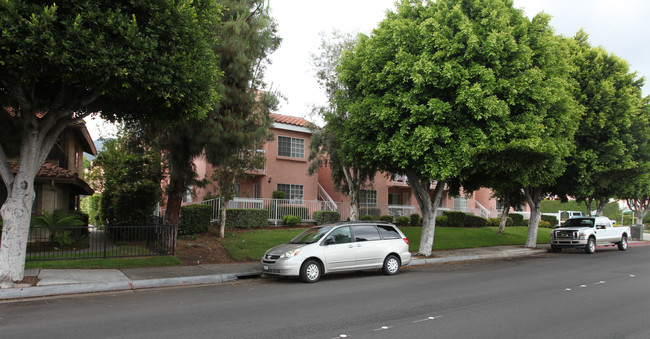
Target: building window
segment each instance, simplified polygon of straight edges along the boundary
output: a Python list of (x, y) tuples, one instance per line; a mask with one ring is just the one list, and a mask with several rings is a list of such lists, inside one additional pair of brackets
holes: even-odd
[(241, 184), (236, 182), (235, 187), (234, 197), (240, 197), (241, 193)]
[(466, 197), (456, 197), (458, 198), (454, 198), (454, 211), (460, 211), (464, 212), (468, 211), (468, 201)]
[(277, 184), (277, 190), (285, 193), (285, 199), (291, 200), (291, 203), (302, 203), (303, 197), (303, 185), (285, 184)]
[(184, 193), (182, 197), (182, 202), (185, 203), (191, 203), (192, 201), (192, 186), (190, 186)]
[(388, 198), (389, 201), (388, 202), (389, 205), (402, 205), (401, 194), (399, 193), (389, 193)]
[(288, 137), (278, 136), (278, 155), (281, 156), (296, 158), (304, 158), (304, 139)]
[(361, 190), (360, 193), (359, 198), (360, 206), (363, 207), (375, 207), (377, 204), (377, 191), (375, 190)]
[(253, 183), (253, 198), (260, 198), (260, 185), (259, 183), (255, 183), (254, 185)]

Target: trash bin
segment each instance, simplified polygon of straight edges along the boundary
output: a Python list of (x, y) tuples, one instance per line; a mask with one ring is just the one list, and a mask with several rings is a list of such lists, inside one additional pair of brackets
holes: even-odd
[(643, 240), (643, 224), (635, 224), (631, 226), (631, 238), (634, 240)]

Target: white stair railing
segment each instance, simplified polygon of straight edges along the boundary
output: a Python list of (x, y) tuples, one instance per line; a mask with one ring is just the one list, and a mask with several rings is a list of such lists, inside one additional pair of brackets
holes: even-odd
[(318, 199), (323, 202), (323, 209), (326, 210), (333, 211), (337, 211), (337, 205), (325, 190), (319, 183), (318, 185), (319, 191), (318, 195)]

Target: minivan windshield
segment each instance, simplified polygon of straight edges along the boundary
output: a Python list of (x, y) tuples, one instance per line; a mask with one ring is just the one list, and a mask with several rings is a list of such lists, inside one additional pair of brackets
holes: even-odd
[(333, 226), (326, 226), (324, 227), (314, 227), (307, 230), (303, 232), (290, 241), (290, 243), (295, 244), (309, 244), (314, 243), (318, 241), (327, 233), (331, 230)]

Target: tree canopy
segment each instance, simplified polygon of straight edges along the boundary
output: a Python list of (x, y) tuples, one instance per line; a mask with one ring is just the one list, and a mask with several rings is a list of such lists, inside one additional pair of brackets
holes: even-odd
[[(592, 47), (587, 40), (587, 34), (581, 30), (576, 35), (573, 55), (571, 60), (574, 65), (573, 74), (576, 83), (575, 96), (584, 111), (574, 138), (575, 149), (568, 161), (568, 167), (558, 182), (554, 191), (561, 195), (568, 195), (586, 203), (588, 212), (596, 209), (599, 215), (609, 200), (621, 192), (621, 182), (627, 174), (627, 170), (635, 166), (633, 153), (639, 141), (634, 135), (632, 125), (641, 112), (642, 99), (641, 90), (643, 79), (638, 79), (635, 73), (630, 72), (627, 62), (599, 47)], [(597, 206), (591, 206), (594, 201)]]
[(220, 72), (213, 47), (220, 26), (222, 6), (215, 0), (202, 0), (190, 2), (169, 0), (124, 2), (120, 1), (64, 0), (50, 3), (39, 1), (0, 1), (0, 118), (5, 126), (12, 125), (20, 131), (20, 167), (16, 175), (11, 170), (3, 141), (0, 150), (0, 174), (9, 194), (1, 210), (4, 223), (0, 253), (0, 282), (7, 284), (22, 279), (31, 207), (35, 196), (33, 184), (37, 172), (63, 130), (91, 114), (98, 113), (108, 120), (138, 121), (175, 120), (204, 116), (217, 100), (217, 79)]
[[(522, 162), (512, 162), (507, 154), (514, 151), (517, 156), (539, 157), (544, 163), (535, 167), (563, 167), (558, 159), (569, 154), (570, 144), (562, 139), (571, 139), (576, 121), (571, 99), (566, 90), (566, 64), (562, 41), (553, 34), (548, 16), (541, 14), (530, 20), (509, 1), (467, 1), (442, 0), (434, 2), (401, 1), (395, 12), (390, 12), (369, 37), (362, 36), (354, 52), (344, 54), (341, 77), (348, 90), (338, 98), (348, 111), (355, 126), (346, 141), (357, 150), (356, 155), (388, 172), (407, 175), (425, 217), (420, 252), (430, 254), (435, 224), (434, 214), (445, 182), (458, 178), (463, 170), (474, 165), (481, 154), (504, 154), (504, 160), (524, 166)], [(542, 184), (557, 173), (528, 176), (528, 184)], [(428, 192), (431, 182), (435, 183), (436, 192), (431, 200)]]

